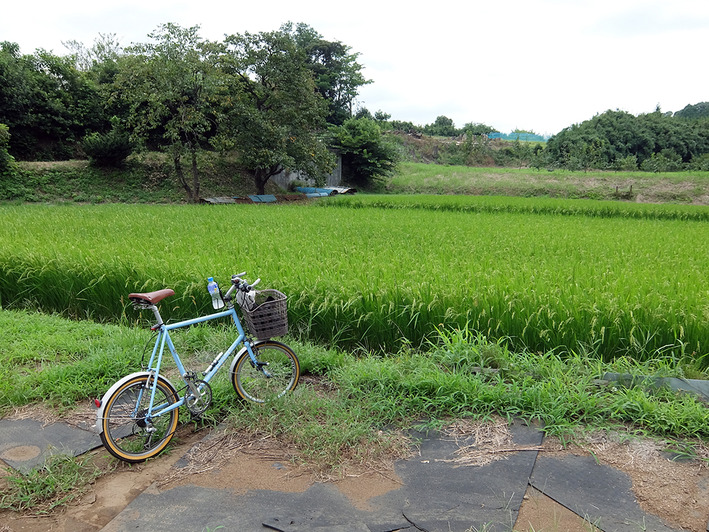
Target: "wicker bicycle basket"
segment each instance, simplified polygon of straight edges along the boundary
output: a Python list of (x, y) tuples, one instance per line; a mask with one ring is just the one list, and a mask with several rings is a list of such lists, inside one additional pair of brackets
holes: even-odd
[(259, 340), (285, 335), (288, 331), (287, 306), (287, 296), (279, 291), (271, 289), (256, 291), (254, 304), (252, 309), (250, 310), (242, 306), (243, 316), (249, 331)]

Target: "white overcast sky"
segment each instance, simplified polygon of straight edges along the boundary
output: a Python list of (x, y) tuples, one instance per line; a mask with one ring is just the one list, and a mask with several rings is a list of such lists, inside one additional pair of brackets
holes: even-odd
[(658, 103), (663, 111), (678, 111), (688, 104), (709, 101), (709, 0), (467, 0), (409, 1), (390, 0), (343, 2), (304, 0), (188, 0), (13, 0), (4, 4), (0, 21), (0, 41), (16, 42), (25, 55), (40, 47), (62, 56), (69, 52), (61, 43), (73, 39), (90, 47), (99, 34), (115, 34), (122, 45), (149, 41), (147, 35), (163, 23), (173, 22), (185, 27), (199, 25), (204, 39), (220, 40), (227, 34), (276, 30), (283, 22), (305, 22), (329, 40), (339, 40), (358, 53), (366, 77), (374, 82), (360, 89), (359, 104), (374, 112), (380, 109), (395, 118), (421, 125), (433, 122), (441, 114), (453, 119), (458, 128), (468, 122), (488, 124), (505, 133), (517, 128), (550, 135), (612, 108), (636, 114), (654, 111)]

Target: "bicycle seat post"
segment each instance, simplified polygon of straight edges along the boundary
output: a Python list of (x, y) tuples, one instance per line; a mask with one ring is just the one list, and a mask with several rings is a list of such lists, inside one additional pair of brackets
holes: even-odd
[(171, 289), (164, 289), (153, 292), (141, 293), (130, 293), (129, 298), (135, 307), (141, 309), (151, 309), (158, 323), (151, 328), (154, 330), (160, 329), (164, 324), (157, 306), (156, 304), (164, 298), (174, 295), (174, 291)]
[(155, 330), (160, 329), (163, 325), (164, 324), (160, 314), (159, 311), (158, 307), (155, 305), (151, 305), (146, 308), (148, 308), (153, 311), (154, 314), (157, 321), (156, 325), (151, 328), (151, 329)]

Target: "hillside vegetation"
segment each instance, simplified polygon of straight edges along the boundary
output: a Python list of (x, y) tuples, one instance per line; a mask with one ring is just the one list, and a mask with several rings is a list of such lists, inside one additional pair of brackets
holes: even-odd
[[(540, 170), (529, 168), (478, 167), (402, 162), (393, 176), (370, 187), (369, 191), (390, 194), (449, 194), (600, 199), (647, 203), (675, 203), (701, 205), (709, 205), (709, 172), (701, 171), (667, 172), (651, 172)], [(16, 176), (6, 176), (0, 183), (0, 201), (101, 203), (108, 202), (143, 203), (184, 203), (186, 198), (170, 161), (163, 153), (132, 155), (124, 169), (102, 169), (91, 167), (87, 161), (41, 162), (22, 162)], [(227, 196), (243, 196), (256, 193), (252, 179), (234, 159), (205, 151), (198, 160), (202, 181), (202, 197)], [(267, 183), (267, 193), (284, 192), (273, 183)]]

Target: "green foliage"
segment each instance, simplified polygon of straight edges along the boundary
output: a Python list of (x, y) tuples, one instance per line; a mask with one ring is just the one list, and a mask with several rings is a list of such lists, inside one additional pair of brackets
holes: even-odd
[(330, 130), (330, 145), (342, 155), (343, 177), (353, 185), (364, 186), (369, 186), (393, 173), (399, 159), (398, 153), (394, 145), (383, 135), (377, 122), (367, 118), (353, 118), (346, 121), (343, 125)]
[(96, 167), (119, 168), (123, 167), (127, 158), (131, 153), (133, 149), (133, 145), (128, 134), (115, 127), (106, 133), (93, 133), (86, 136), (82, 143), (82, 148), (88, 157), (91, 164)]
[(371, 82), (362, 75), (362, 65), (357, 62), (359, 53), (351, 53), (351, 48), (338, 41), (327, 41), (314, 29), (303, 23), (298, 23), (295, 27), (291, 21), (281, 26), (280, 32), (294, 41), (296, 47), (304, 56), (306, 66), (311, 71), (315, 84), (316, 91), (327, 101), (328, 109), (327, 120), (329, 124), (340, 125), (347, 119), (351, 117), (351, 109), (360, 87)]
[[(709, 435), (709, 410), (692, 395), (678, 395), (669, 390), (639, 386), (599, 386), (598, 379), (607, 372), (622, 373), (641, 383), (649, 376), (683, 377), (693, 372), (698, 378), (707, 377), (688, 359), (665, 357), (639, 363), (625, 357), (611, 363), (602, 362), (598, 353), (582, 351), (561, 356), (556, 352), (512, 351), (505, 340), (494, 342), (465, 326), (460, 328), (438, 327), (423, 350), (405, 349), (379, 357), (369, 353), (357, 355), (288, 339), (300, 357), (304, 380), (294, 393), (268, 405), (235, 404), (233, 391), (223, 372), (213, 382), (214, 402), (202, 423), (225, 423), (229, 430), (251, 437), (274, 437), (294, 450), (293, 458), (331, 474), (347, 462), (369, 463), (408, 451), (408, 441), (397, 436), (397, 428), (407, 428), (423, 419), (436, 426), (451, 418), (486, 419), (493, 415), (541, 420), (547, 433), (573, 437), (576, 428), (620, 429), (626, 432), (657, 435), (674, 440), (673, 445), (691, 454), (693, 442)], [(148, 329), (64, 320), (54, 316), (4, 310), (1, 314), (3, 340), (10, 348), (0, 353), (3, 381), (22, 381), (36, 364), (46, 370), (54, 360), (77, 377), (69, 382), (57, 373), (47, 377), (47, 390), (52, 383), (65, 394), (67, 408), (96, 394), (92, 382), (98, 372), (125, 374), (139, 368), (139, 351), (150, 344)], [(0, 497), (3, 507), (43, 512), (74, 497), (100, 473), (88, 459), (53, 458), (44, 469), (24, 475), (11, 475)], [(216, 352), (233, 341), (234, 326), (199, 326), (175, 333), (175, 341), (188, 369), (199, 369), (210, 362)], [(118, 360), (109, 370), (103, 367), (107, 359), (82, 358), (82, 352), (103, 349), (112, 354), (127, 350), (135, 355)], [(0, 395), (0, 409), (46, 401), (38, 392), (8, 403), (6, 395)], [(177, 381), (174, 365), (166, 361), (164, 368), (172, 382)], [(111, 383), (102, 381), (99, 385), (108, 388)]]
[(693, 105), (689, 104), (681, 110), (674, 113), (674, 117), (678, 118), (689, 119), (694, 119), (709, 118), (709, 102), (701, 102)]
[(43, 160), (66, 159), (75, 153), (76, 143), (89, 131), (103, 129), (105, 122), (99, 92), (89, 76), (75, 69), (72, 58), (56, 56), (40, 49), (33, 55), (21, 55), (16, 44), (4, 42), (0, 44), (0, 117), (13, 133), (8, 152), (21, 160)]
[(382, 111), (383, 110), (379, 110), (377, 111), (376, 111), (373, 118), (378, 122), (380, 123), (380, 124), (388, 121), (391, 117), (391, 115)]
[(7, 125), (0, 123), (0, 175), (3, 180), (8, 179), (13, 176), (16, 171), (16, 165), (14, 157), (9, 154), (8, 150), (10, 138), (9, 128)]
[[(244, 270), (289, 295), (289, 314), (293, 333), (342, 347), (393, 350), (405, 343), (417, 347), (431, 337), (437, 325), (469, 327), (492, 339), (510, 338), (511, 347), (543, 352), (553, 348), (568, 351), (590, 346), (609, 360), (625, 354), (641, 361), (668, 352), (707, 362), (706, 295), (695, 287), (707, 286), (707, 235), (706, 207), (641, 205), (605, 202), (464, 197), (385, 198), (359, 196), (312, 205), (235, 206), (83, 206), (79, 209), (38, 206), (4, 206), (0, 211), (0, 250), (0, 295), (4, 308), (29, 307), (107, 321), (124, 315), (126, 293), (170, 287), (178, 294), (160, 306), (165, 318), (190, 317), (209, 308), (203, 280)], [(218, 235), (225, 250), (240, 246), (240, 238), (232, 232), (238, 226), (244, 234), (258, 235), (240, 257), (238, 271), (230, 253), (216, 254), (203, 244)], [(308, 232), (294, 232), (292, 227), (310, 227)], [(156, 237), (161, 242), (159, 254), (155, 252)], [(663, 252), (671, 241), (673, 253)]]
[(468, 135), (484, 135), (486, 136), (493, 132), (497, 132), (497, 130), (490, 126), (480, 123), (474, 123), (466, 123), (461, 130)]
[(0, 199), (15, 199), (23, 194), (24, 190), (21, 180), (19, 169), (14, 157), (8, 151), (10, 136), (9, 129), (7, 125), (0, 123)]
[(701, 171), (709, 171), (709, 153), (706, 153), (692, 159), (690, 166), (690, 170)]
[(615, 169), (623, 171), (633, 171), (638, 170), (638, 160), (636, 155), (631, 154), (621, 158), (617, 159), (615, 163)]
[[(121, 100), (128, 109), (127, 124), (135, 141), (145, 143), (152, 140), (170, 153), (178, 179), (191, 202), (198, 202), (200, 195), (200, 178), (197, 166), (198, 151), (214, 136), (213, 124), (218, 121), (218, 101), (229, 96), (223, 93), (220, 72), (215, 66), (216, 56), (221, 50), (200, 38), (197, 27), (185, 28), (170, 23), (162, 25), (149, 36), (154, 42), (134, 45), (128, 51), (132, 53), (121, 59), (115, 85)], [(190, 178), (184, 175), (182, 164), (183, 154), (190, 158)]]
[(453, 137), (459, 134), (459, 132), (456, 128), (452, 119), (445, 116), (438, 116), (434, 123), (424, 126), (423, 131), (427, 134), (433, 136)]
[(388, 129), (398, 132), (415, 135), (423, 135), (423, 127), (416, 125), (409, 121), (405, 121), (393, 120), (387, 123)]
[(223, 58), (225, 71), (232, 83), (232, 104), (225, 111), (225, 122), (218, 140), (219, 146), (236, 149), (240, 163), (252, 172), (257, 193), (263, 194), (266, 183), (274, 175), (284, 170), (302, 172), (317, 180), (324, 178), (334, 165), (333, 157), (318, 136), (324, 129), (327, 110), (326, 100), (316, 92), (311, 72), (303, 60), (303, 52), (299, 50), (288, 33), (279, 31), (254, 34), (233, 35), (226, 38), (226, 53)]
[(140, 361), (140, 350), (147, 337), (143, 331), (94, 324), (87, 321), (79, 322), (68, 322), (56, 316), (44, 315), (31, 312), (2, 312), (0, 314), (0, 337), (3, 346), (2, 363), (0, 367), (0, 409), (36, 402), (43, 402), (54, 407), (72, 405), (77, 401), (92, 397), (100, 397), (109, 386)]
[[(50, 164), (39, 162), (19, 162), (15, 174), (0, 181), (0, 200), (61, 203), (68, 202), (97, 203), (115, 202), (136, 203), (184, 203), (186, 199), (183, 188), (175, 178), (174, 165), (168, 154), (157, 152), (140, 152), (130, 155), (124, 168), (99, 168), (80, 160), (56, 162)], [(255, 194), (252, 178), (239, 164), (234, 155), (203, 151), (197, 158), (201, 189), (206, 197)]]
[(54, 455), (47, 460), (43, 468), (33, 470), (27, 474), (11, 473), (6, 477), (8, 488), (1, 491), (0, 508), (11, 509), (15, 511), (28, 511), (36, 515), (48, 513), (53, 509), (74, 500), (86, 491), (93, 481), (102, 474), (102, 470), (94, 465), (89, 457), (76, 458), (63, 455)]
[(648, 158), (643, 161), (641, 165), (641, 170), (649, 172), (668, 172), (681, 170), (682, 164), (682, 160), (680, 156), (670, 149), (665, 149), (658, 153), (654, 153)]
[(248, 404), (240, 407), (229, 417), (228, 426), (231, 431), (252, 436), (276, 438), (282, 443), (296, 449), (296, 459), (307, 463), (324, 472), (331, 473), (342, 467), (344, 461), (371, 464), (382, 459), (404, 453), (407, 449), (407, 441), (390, 432), (377, 431), (374, 427), (383, 426), (381, 416), (374, 415), (369, 400), (355, 400), (346, 393), (339, 393), (335, 390), (323, 395), (313, 387), (301, 385), (296, 391), (280, 400), (263, 405)]
[(680, 171), (694, 159), (709, 151), (709, 121), (679, 119), (659, 112), (635, 116), (622, 111), (608, 111), (585, 122), (567, 128), (547, 141), (545, 154), (548, 166), (565, 168), (573, 170), (596, 168), (621, 168), (634, 158), (638, 166), (649, 171)]
[[(635, 430), (689, 438), (702, 438), (708, 434), (709, 411), (696, 397), (675, 395), (672, 391), (628, 388), (599, 387), (596, 380), (606, 372), (616, 372), (620, 367), (634, 375), (651, 375), (658, 370), (650, 366), (622, 361), (617, 364), (605, 364), (582, 353), (561, 358), (555, 352), (535, 353), (527, 351), (510, 351), (503, 342), (493, 343), (465, 327), (461, 329), (439, 329), (439, 338), (426, 353), (402, 353), (394, 357), (365, 357), (336, 368), (331, 373), (340, 390), (350, 396), (355, 404), (370, 405), (372, 418), (384, 423), (404, 419), (456, 417), (484, 418), (493, 414), (542, 420), (546, 433), (567, 435), (580, 425), (607, 428), (625, 424)], [(678, 377), (683, 374), (681, 364), (673, 364), (665, 368)]]

